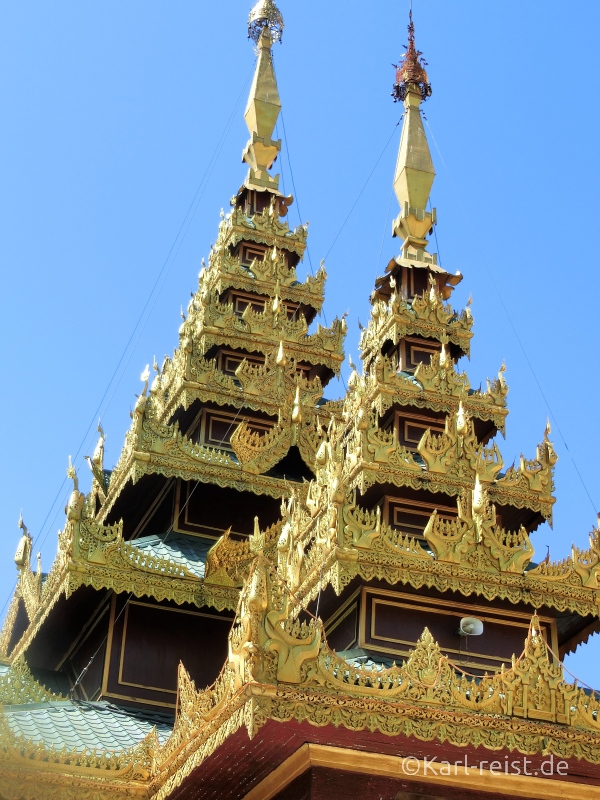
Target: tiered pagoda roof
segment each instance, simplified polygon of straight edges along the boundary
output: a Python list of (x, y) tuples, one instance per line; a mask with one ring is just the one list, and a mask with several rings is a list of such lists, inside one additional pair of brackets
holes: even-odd
[[(80, 491), (76, 472), (55, 562), (47, 576), (30, 568), (32, 539), (24, 523), (16, 558), (19, 581), (0, 639), (0, 795), (15, 798), (45, 797), (278, 798), (311, 774), (313, 797), (324, 773), (382, 794), (397, 784), (403, 756), (417, 764), (402, 786), (419, 794), (432, 791), (424, 764), (431, 753), (450, 761), (529, 756), (537, 769), (549, 756), (566, 764), (571, 777), (506, 774), (495, 784), (493, 769), (456, 772), (439, 789), (449, 798), (478, 796), (599, 797), (600, 704), (596, 694), (566, 680), (561, 659), (600, 628), (600, 529), (592, 531), (589, 550), (575, 549), (561, 562), (534, 562), (534, 529), (552, 518), (554, 453), (548, 425), (534, 457), (506, 469), (495, 436), (504, 432), (508, 410), (504, 364), (485, 390), (474, 391), (457, 362), (469, 352), (473, 321), (469, 306), (458, 313), (447, 303), (460, 276), (441, 270), (426, 238), (437, 217), (428, 200), (435, 175), (419, 107), (432, 91), (410, 24), (408, 50), (397, 70), (394, 98), (404, 102), (405, 114), (394, 184), (400, 207), (392, 232), (404, 242), (371, 296), (371, 318), (361, 337), (362, 372), (354, 368), (343, 401), (325, 402), (322, 389), (342, 366), (345, 320), (308, 332), (323, 303), (325, 269), (299, 283), (295, 271), (306, 247), (306, 226), (291, 231), (285, 219), (292, 199), (283, 197), (271, 169), (282, 144), (272, 139), (280, 103), (270, 49), (284, 23), (272, 0), (261, 0), (250, 14), (249, 31), (259, 51), (246, 117), (251, 136), (244, 153), (249, 173), (226, 214), (179, 331), (179, 346), (151, 380), (147, 369), (119, 461), (110, 473), (104, 469), (104, 432), (90, 461), (94, 482), (87, 496)], [(127, 633), (116, 626), (133, 598), (146, 598), (152, 610), (182, 609), (199, 619), (179, 665), (175, 704), (152, 699), (140, 678), (135, 698), (110, 694), (111, 652), (106, 650), (104, 688), (91, 699), (78, 693), (106, 638), (74, 683), (67, 668), (44, 668), (41, 654), (66, 627), (100, 620), (110, 602), (112, 647), (122, 635), (120, 681)], [(208, 618), (227, 623), (222, 660), (211, 665), (213, 684), (198, 684), (186, 662), (212, 644)], [(493, 632), (467, 662), (454, 642), (466, 608)], [(385, 637), (377, 627), (376, 605), (394, 607), (392, 632)], [(204, 486), (198, 517), (190, 521), (183, 512)], [(242, 506), (244, 530), (225, 523)], [(412, 627), (427, 618), (413, 639)]]

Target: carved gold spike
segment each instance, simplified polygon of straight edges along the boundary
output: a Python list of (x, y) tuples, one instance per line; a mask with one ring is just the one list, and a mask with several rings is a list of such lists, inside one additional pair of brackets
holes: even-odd
[(271, 140), (281, 106), (274, 69), (271, 49), (273, 38), (269, 26), (264, 26), (257, 42), (258, 52), (258, 60), (244, 117), (251, 136), (242, 157), (250, 166), (246, 184), (248, 188), (264, 189), (268, 188), (275, 192), (278, 188), (279, 176), (271, 177), (268, 171), (281, 149), (281, 142)]
[(285, 353), (282, 340), (280, 341), (278, 351), (277, 350), (276, 362), (277, 366), (281, 367), (285, 367), (287, 363), (287, 360), (285, 356)]

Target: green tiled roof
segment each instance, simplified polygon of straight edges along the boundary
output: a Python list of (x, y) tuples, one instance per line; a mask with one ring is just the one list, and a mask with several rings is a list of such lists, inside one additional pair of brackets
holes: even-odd
[(60, 701), (5, 707), (4, 713), (12, 731), (30, 741), (59, 749), (83, 751), (120, 751), (131, 748), (141, 741), (156, 727), (159, 740), (163, 743), (172, 731), (172, 725), (168, 723), (166, 715), (120, 708), (105, 702), (82, 702)]
[(185, 567), (193, 574), (200, 578), (204, 578), (204, 570), (207, 554), (211, 547), (215, 544), (214, 540), (202, 537), (190, 536), (180, 533), (171, 532), (165, 534), (145, 536), (131, 541), (131, 544), (143, 551), (162, 558), (167, 558)]

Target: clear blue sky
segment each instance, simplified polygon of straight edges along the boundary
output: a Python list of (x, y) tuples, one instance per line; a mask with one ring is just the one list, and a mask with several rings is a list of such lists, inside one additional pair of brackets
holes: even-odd
[[(116, 462), (145, 363), (171, 352), (177, 341), (180, 307), (195, 287), (201, 258), (215, 239), (220, 212), (244, 178), (240, 155), (248, 136), (241, 116), (255, 57), (244, 32), (249, 4), (107, 0), (103, 3), (23, 0), (4, 4), (0, 13), (0, 204), (3, 475), (0, 484), (0, 609), (12, 589), (20, 508), (49, 569), (69, 489), (63, 481), (69, 453), (74, 456), (85, 489), (90, 481), (82, 456), (92, 452), (98, 415), (107, 432), (107, 467)], [(551, 408), (558, 461), (554, 531), (544, 526), (533, 537), (542, 558), (549, 544), (553, 560), (567, 555), (572, 541), (584, 547), (600, 506), (600, 439), (597, 311), (600, 283), (594, 242), (599, 206), (597, 31), (600, 27), (600, 5), (594, 0), (502, 0), (414, 0), (417, 43), (427, 59), (434, 94), (425, 106), (437, 175), (432, 197), (438, 212), (438, 243), (442, 266), (466, 276), (453, 301), (460, 309), (472, 293), (475, 333), (471, 363), (462, 362), (476, 388), (506, 360), (510, 409), (507, 440), (499, 442), (507, 465), (522, 452), (533, 458)], [(328, 253), (327, 320), (349, 309), (347, 352), (357, 358), (358, 318), (366, 323), (373, 280), (399, 248), (390, 235), (390, 220), (398, 212), (390, 186), (399, 136), (399, 108), (389, 97), (396, 63), (406, 42), (407, 0), (382, 0), (377, 4), (280, 0), (287, 27), (275, 54), (286, 135), (281, 163), (285, 192), (292, 192), (292, 168), (297, 200), (290, 219), (309, 221), (312, 266)], [(586, 682), (599, 684), (600, 636), (567, 663)], [(331, 385), (329, 396), (341, 395), (341, 384)], [(145, 326), (136, 325), (145, 308)]]

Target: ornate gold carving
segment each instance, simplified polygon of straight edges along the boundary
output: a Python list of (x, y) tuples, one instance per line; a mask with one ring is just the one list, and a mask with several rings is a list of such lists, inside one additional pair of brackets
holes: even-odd
[(283, 340), (291, 357), (315, 365), (323, 365), (338, 375), (343, 358), (343, 343), (345, 331), (342, 321), (336, 318), (330, 327), (326, 328), (318, 324), (316, 332), (309, 335), (305, 318), (293, 319), (273, 309), (273, 305), (269, 304), (264, 312), (254, 311), (249, 304), (240, 318), (235, 312), (233, 303), (222, 303), (215, 297), (205, 306), (202, 321), (202, 333), (199, 338), (200, 347), (205, 352), (214, 346), (227, 344), (231, 348), (256, 352), (263, 352), (271, 350)]
[(454, 495), (473, 488), (476, 474), (488, 485), (490, 500), (495, 503), (538, 511), (547, 519), (551, 519), (553, 496), (553, 468), (557, 458), (546, 434), (544, 441), (537, 449), (537, 458), (533, 461), (522, 460), (521, 469), (510, 468), (503, 477), (497, 477), (503, 465), (501, 454), (495, 442), (490, 448), (478, 443), (473, 424), (461, 401), (454, 415), (447, 417), (443, 434), (435, 434), (427, 429), (416, 450), (424, 463), (419, 463), (412, 452), (397, 445), (394, 432), (381, 431), (377, 416), (369, 411), (369, 399), (363, 387), (361, 397), (347, 404), (343, 414), (351, 427), (345, 438), (347, 456), (344, 474), (347, 491), (358, 487), (362, 492), (375, 483), (386, 483)]
[(34, 679), (24, 658), (22, 657), (13, 661), (9, 669), (0, 675), (0, 706), (47, 702), (64, 699), (47, 690)]
[(486, 482), (493, 482), (503, 466), (503, 461), (497, 445), (487, 448), (479, 444), (475, 435), (473, 424), (461, 402), (455, 414), (446, 418), (444, 433), (437, 435), (428, 430), (423, 435), (417, 449), (430, 472), (452, 475), (461, 478), (477, 474)]
[[(239, 585), (245, 581), (249, 573), (251, 564), (259, 553), (273, 559), (276, 553), (277, 543), (281, 534), (283, 524), (281, 520), (273, 524), (263, 531), (260, 530), (258, 517), (254, 517), (254, 533), (247, 539), (232, 540), (229, 529), (219, 538), (207, 555), (205, 571), (205, 583), (217, 583), (222, 580), (222, 585)], [(282, 501), (282, 515), (286, 507)]]
[(472, 497), (465, 502), (458, 501), (458, 520), (443, 520), (434, 512), (425, 529), (424, 535), (438, 560), (457, 564), (466, 563), (478, 566), (483, 569), (497, 569), (503, 572), (523, 574), (533, 555), (534, 551), (526, 531), (522, 526), (518, 532), (507, 532), (497, 525), (495, 506), (489, 502), (487, 489), (481, 484), (478, 473)]
[(68, 764), (62, 770), (54, 773), (48, 765), (37, 770), (35, 765), (22, 763), (15, 769), (8, 768), (0, 770), (0, 794), (6, 800), (79, 800), (115, 800), (132, 798), (147, 799), (147, 788), (145, 784), (130, 780), (124, 775), (122, 781), (118, 778), (112, 779), (100, 773), (83, 777), (71, 771)]
[[(260, 288), (260, 294), (270, 296), (278, 293), (282, 299), (305, 304), (319, 310), (322, 304), (326, 272), (322, 262), (315, 276), (308, 276), (303, 284), (298, 281), (295, 267), (289, 265), (286, 256), (290, 251), (286, 240), (288, 236), (305, 238), (306, 229), (302, 227), (291, 233), (287, 224), (279, 221), (275, 208), (276, 198), (272, 199), (270, 208), (250, 218), (245, 217), (241, 208), (231, 212), (238, 224), (250, 225), (253, 230), (260, 229), (269, 238), (268, 247), (262, 259), (255, 258), (248, 266), (243, 264), (239, 255), (233, 256), (226, 245), (231, 232), (231, 225), (236, 224), (229, 214), (219, 228), (223, 238), (211, 251), (209, 258), (209, 269), (201, 273), (200, 287), (192, 303), (192, 310), (200, 304), (210, 291), (215, 290), (220, 294), (227, 288), (232, 287), (254, 293)], [(281, 244), (281, 236), (285, 237), (283, 248)]]
[(263, 244), (270, 248), (274, 247), (293, 253), (301, 258), (305, 251), (308, 232), (308, 225), (302, 225), (291, 232), (287, 221), (281, 221), (272, 204), (260, 213), (248, 217), (241, 207), (235, 206), (230, 213), (222, 220), (214, 250), (218, 252), (227, 247), (233, 247), (243, 240)]
[(248, 681), (298, 683), (302, 681), (305, 663), (316, 656), (319, 651), (322, 629), (320, 621), (301, 623), (290, 618), (288, 612), (289, 598), (284, 584), (273, 583), (274, 570), (262, 556), (258, 556), (253, 563), (246, 586), (242, 593), (238, 618), (231, 631), (229, 649), (229, 666), (233, 669), (235, 686), (239, 687)]
[(94, 497), (94, 503), (96, 497), (100, 504), (105, 501), (107, 485), (106, 478), (104, 471), (104, 447), (105, 437), (104, 430), (99, 422), (98, 429), (100, 435), (92, 457), (87, 456), (85, 457), (90, 467), (93, 477), (93, 481), (91, 493)]
[(542, 443), (537, 446), (535, 460), (527, 460), (521, 453), (520, 466), (516, 470), (513, 465), (507, 470), (505, 476), (498, 480), (498, 486), (514, 488), (537, 492), (542, 496), (550, 497), (554, 489), (553, 474), (553, 468), (558, 458), (548, 437), (551, 431), (547, 424)]
[(532, 578), (545, 580), (552, 585), (558, 584), (573, 585), (574, 579), (585, 587), (594, 590), (600, 587), (600, 528), (595, 528), (589, 536), (590, 546), (587, 550), (583, 550), (573, 545), (571, 555), (559, 562), (542, 562), (528, 573)]
[(252, 736), (268, 719), (285, 720), (301, 719), (318, 726), (329, 724), (355, 731), (378, 730), (388, 735), (417, 736), (421, 741), (443, 740), (460, 747), (469, 744), (495, 750), (553, 754), (563, 758), (582, 758), (591, 763), (600, 763), (600, 724), (597, 720), (600, 703), (575, 685), (565, 684), (562, 667), (552, 662), (535, 615), (532, 620), (522, 656), (513, 657), (511, 666), (477, 679), (461, 674), (444, 655), (426, 628), (406, 663), (386, 669), (372, 666), (352, 667), (322, 642), (319, 623), (281, 625), (288, 614), (288, 594), (278, 586), (275, 573), (263, 557), (255, 559), (230, 638), (230, 660), (215, 684), (200, 693), (181, 667), (179, 688), (180, 708), (173, 735), (157, 757), (157, 774), (153, 784), (159, 798), (165, 798), (196, 767), (244, 723)]
[(445, 337), (459, 347), (465, 354), (469, 354), (473, 320), (470, 312), (464, 311), (459, 315), (435, 293), (425, 292), (409, 301), (394, 290), (388, 301), (376, 300), (373, 304), (368, 327), (361, 333), (360, 346), (363, 358), (368, 362), (382, 351), (384, 343), (390, 339), (395, 346), (404, 337), (412, 334), (441, 341)]
[[(495, 503), (551, 514), (555, 453), (546, 433), (533, 462), (524, 459), (501, 478), (502, 460), (497, 446), (483, 447), (475, 437), (474, 418), (504, 429), (507, 390), (503, 367), (485, 391), (472, 392), (466, 375), (455, 370), (449, 344), (468, 354), (473, 322), (469, 306), (458, 315), (445, 301), (455, 280), (435, 267), (435, 256), (424, 255), (424, 236), (435, 216), (408, 198), (395, 227), (407, 235), (401, 269), (417, 258), (429, 264), (430, 290), (411, 299), (397, 291), (393, 275), (378, 296), (360, 343), (368, 372), (362, 377), (354, 369), (345, 402), (320, 405), (322, 382), (297, 374), (308, 365), (338, 373), (343, 358), (344, 318), (309, 335), (306, 317), (322, 306), (325, 270), (299, 284), (294, 265), (306, 248), (307, 226), (291, 231), (283, 217), (290, 200), (277, 197), (259, 214), (247, 215), (240, 194), (220, 224), (218, 238), (180, 328), (180, 347), (157, 371), (149, 392), (147, 371), (121, 456), (106, 488), (103, 467), (104, 433), (90, 462), (94, 480), (91, 494), (84, 498), (72, 466), (68, 472), (74, 483), (56, 560), (45, 583), (30, 569), (31, 539), (25, 531), (16, 559), (21, 578), (0, 638), (0, 654), (5, 658), (21, 598), (32, 622), (11, 657), (22, 655), (60, 596), (84, 585), (187, 603), (239, 610), (229, 637), (227, 662), (214, 686), (199, 692), (182, 666), (179, 681), (179, 711), (173, 735), (162, 749), (152, 736), (132, 751), (119, 754), (60, 753), (15, 738), (4, 717), (0, 724), (0, 795), (16, 796), (15, 776), (20, 768), (32, 775), (26, 797), (43, 771), (55, 768), (61, 783), (70, 787), (83, 775), (118, 796), (124, 785), (133, 795), (141, 785), (161, 800), (238, 728), (245, 725), (251, 737), (269, 719), (293, 719), (435, 740), (531, 753), (540, 751), (600, 763), (599, 700), (566, 683), (561, 668), (552, 662), (534, 616), (523, 655), (493, 675), (474, 680), (458, 674), (426, 629), (406, 663), (387, 669), (351, 667), (324, 643), (321, 622), (304, 613), (309, 601), (329, 585), (338, 593), (355, 578), (424, 587), (598, 617), (599, 533), (595, 531), (585, 552), (574, 547), (571, 558), (526, 571), (534, 551), (525, 530), (506, 532), (497, 524)], [(317, 476), (282, 504), (282, 522), (241, 542), (225, 533), (208, 553), (204, 581), (172, 559), (153, 556), (122, 537), (122, 524), (103, 525), (126, 484), (152, 473), (284, 498), (286, 483), (265, 474), (295, 445)], [(380, 511), (359, 508), (356, 494), (379, 482), (458, 497), (458, 520), (445, 522), (434, 512), (425, 531), (426, 546), (381, 521)], [(259, 410), (279, 421), (265, 436), (255, 433), (242, 421), (230, 440), (235, 455), (194, 443), (171, 422), (175, 412), (196, 402), (212, 405)], [(273, 79), (266, 33), (262, 36), (260, 69), (250, 102), (251, 138), (246, 155), (252, 171), (246, 186), (276, 187), (267, 170), (278, 147), (257, 103), (262, 88)], [(424, 433), (416, 454), (400, 445), (395, 432), (381, 430), (380, 418), (395, 406), (414, 406), (448, 414), (443, 434)], [(409, 377), (381, 352), (410, 334), (441, 342), (441, 351)], [(51, 700), (16, 661), (10, 678), (0, 679), (0, 698)], [(233, 377), (222, 373), (210, 358), (223, 345), (265, 358), (259, 366), (243, 360)], [(235, 248), (250, 242), (265, 248), (264, 256), (245, 264)], [(257, 298), (241, 314), (230, 298), (234, 289)]]
[(69, 565), (68, 594), (73, 593), (80, 585), (90, 585), (98, 589), (105, 588), (120, 592), (129, 592), (137, 597), (150, 596), (159, 601), (172, 600), (179, 604), (189, 603), (198, 607), (211, 606), (221, 610), (235, 610), (238, 602), (238, 594), (230, 580), (220, 585), (214, 580), (208, 585), (175, 560), (153, 554), (137, 547), (135, 542), (125, 542), (122, 537), (122, 522), (109, 526), (104, 526), (94, 520), (84, 518), (69, 530), (73, 540), (73, 559)]
[[(355, 490), (351, 490), (338, 507), (332, 488), (338, 479), (333, 468), (309, 484), (305, 503), (298, 506), (293, 515), (294, 540), (302, 542), (304, 554), (298, 587), (294, 595), (304, 606), (330, 583), (338, 594), (356, 575), (367, 581), (378, 579), (392, 584), (408, 584), (418, 590), (424, 587), (435, 587), (439, 592), (455, 591), (467, 596), (477, 594), (489, 599), (507, 599), (513, 603), (525, 602), (536, 608), (547, 607), (597, 617), (599, 613), (595, 589), (598, 541), (595, 533), (590, 550), (580, 554), (578, 561), (581, 577), (577, 573), (570, 558), (558, 565), (546, 564), (527, 570), (534, 551), (524, 529), (515, 532), (505, 531), (496, 524), (491, 484), (485, 485), (475, 478), (475, 502), (471, 497), (473, 490), (463, 489), (459, 497), (459, 516), (455, 522), (443, 520), (436, 514), (432, 516), (425, 533), (430, 548), (392, 528), (381, 520), (378, 509), (366, 510), (357, 505)], [(336, 484), (347, 488), (348, 480)]]
[(14, 627), (17, 617), (20, 600), (20, 594), (17, 589), (13, 595), (5, 618), (0, 633), (0, 660), (8, 660), (10, 644), (13, 634)]
[(266, 472), (276, 465), (286, 454), (293, 442), (294, 432), (289, 425), (276, 424), (267, 434), (260, 434), (250, 429), (246, 423), (242, 422), (235, 430), (230, 441), (239, 463), (245, 471), (257, 475)]
[(115, 779), (121, 782), (146, 782), (150, 777), (158, 748), (158, 738), (154, 730), (134, 747), (120, 751), (87, 751), (82, 748), (69, 751), (30, 741), (12, 731), (8, 718), (5, 714), (0, 719), (0, 781), (4, 780), (4, 766), (7, 762), (15, 772), (42, 773), (47, 771), (68, 773), (70, 777), (86, 777), (110, 781)]
[(18, 593), (22, 599), (29, 619), (33, 618), (39, 606), (42, 586), (41, 556), (37, 555), (37, 572), (33, 572), (30, 565), (32, 546), (33, 541), (28, 529), (24, 523), (21, 515), (19, 521), (19, 528), (23, 531), (14, 559), (19, 574), (18, 583)]

